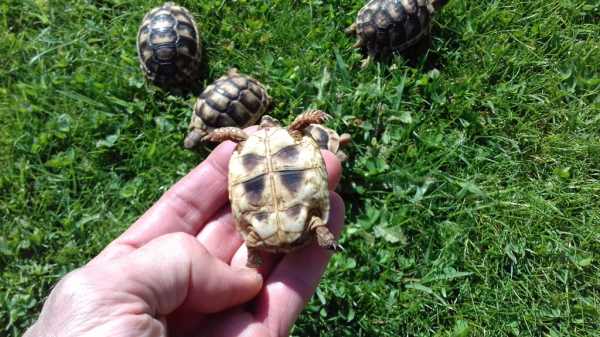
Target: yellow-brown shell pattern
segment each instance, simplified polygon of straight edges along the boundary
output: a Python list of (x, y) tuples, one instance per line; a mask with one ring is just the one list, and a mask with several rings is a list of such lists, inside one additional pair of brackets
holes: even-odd
[(326, 222), (329, 215), (329, 197), (326, 168), (319, 148), (311, 137), (305, 136), (295, 138), (284, 127), (267, 127), (259, 130), (239, 145), (231, 157), (229, 165), (229, 195), (233, 214), (240, 232), (245, 238), (253, 231), (259, 238), (255, 248), (273, 252), (287, 252), (307, 243), (312, 236), (308, 228), (309, 221), (314, 216), (318, 216)]
[(264, 85), (252, 77), (238, 73), (236, 69), (231, 69), (227, 75), (221, 77), (211, 84), (201, 93), (194, 106), (192, 117), (189, 128), (191, 131), (195, 129), (200, 130), (204, 135), (209, 133), (216, 128), (232, 126), (243, 128), (255, 124), (262, 115), (268, 110), (271, 103), (271, 99)]
[(201, 58), (201, 43), (198, 28), (190, 12), (182, 7), (169, 2), (161, 6), (153, 9), (146, 14), (138, 31), (137, 44), (138, 55), (142, 70), (148, 79), (157, 85), (166, 88), (193, 85), (199, 75), (199, 66)]

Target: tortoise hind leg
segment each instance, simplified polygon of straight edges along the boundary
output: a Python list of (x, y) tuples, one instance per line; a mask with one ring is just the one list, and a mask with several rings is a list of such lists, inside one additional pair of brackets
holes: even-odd
[(343, 151), (342, 150), (338, 150), (335, 154), (335, 155), (340, 162), (344, 162), (348, 159), (348, 155)]
[(256, 248), (252, 248), (248, 246), (247, 247), (247, 262), (246, 266), (249, 268), (257, 268), (262, 265), (262, 259), (260, 255), (258, 250)]
[(319, 246), (334, 251), (342, 251), (343, 247), (337, 243), (334, 236), (320, 217), (313, 216), (310, 222), (309, 227), (315, 233)]
[[(350, 134), (345, 133), (339, 136), (339, 144), (341, 148), (350, 144), (352, 139), (351, 138)], [(343, 162), (347, 160), (348, 156), (345, 152), (340, 149), (338, 149), (338, 150), (335, 154), (340, 161)]]
[(259, 251), (256, 247), (260, 239), (257, 233), (252, 230), (246, 238), (247, 258), (247, 264), (246, 264), (248, 268), (256, 268), (262, 265), (262, 259), (260, 255)]
[(352, 139), (350, 134), (346, 133), (344, 133), (340, 135), (340, 146), (345, 146), (351, 143)]

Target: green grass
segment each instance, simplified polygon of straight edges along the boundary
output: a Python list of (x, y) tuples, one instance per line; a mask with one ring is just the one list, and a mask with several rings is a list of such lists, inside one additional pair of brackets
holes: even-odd
[[(341, 240), (347, 251), (334, 257), (318, 291), (292, 331), (297, 336), (599, 336), (600, 324), (600, 13), (597, 1), (551, 0), (509, 1), (453, 1), (436, 17), (434, 42), (428, 60), (411, 69), (398, 57), (392, 65), (374, 64), (364, 71), (359, 69), (361, 55), (349, 49), (353, 41), (341, 32), (354, 18), (363, 1), (211, 1), (179, 1), (193, 12), (202, 29), (208, 68), (205, 84), (235, 66), (265, 82), (276, 103), (274, 115), (287, 121), (308, 106), (325, 109), (335, 117), (330, 125), (354, 135), (342, 183), (342, 193), (348, 202), (347, 226)], [(144, 83), (136, 58), (135, 35), (144, 12), (159, 1), (80, 1), (8, 0), (0, 3), (0, 241), (0, 336), (18, 336), (34, 320), (49, 289), (63, 274), (88, 260), (132, 222), (172, 184), (200, 161), (181, 146), (194, 97), (172, 97)]]

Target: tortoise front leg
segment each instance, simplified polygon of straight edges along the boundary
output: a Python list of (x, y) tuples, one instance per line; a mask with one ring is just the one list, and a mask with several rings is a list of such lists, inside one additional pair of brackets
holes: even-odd
[(344, 32), (349, 35), (357, 34), (356, 33), (356, 29), (357, 25), (358, 24), (354, 23), (347, 28), (346, 28)]
[(228, 140), (238, 143), (247, 140), (248, 136), (242, 129), (234, 127), (223, 127), (214, 130), (206, 136), (202, 138), (203, 141), (222, 142)]
[(372, 63), (375, 58), (375, 54), (374, 53), (369, 51), (368, 54), (367, 58), (362, 61), (361, 64), (361, 69), (365, 69)]
[(314, 231), (317, 239), (318, 245), (327, 249), (334, 251), (341, 251), (343, 250), (342, 246), (337, 243), (334, 236), (323, 221), (322, 219), (316, 216), (313, 216), (309, 224), (309, 229)]
[(335, 155), (340, 162), (344, 162), (348, 159), (348, 155), (343, 151), (342, 150), (338, 150), (335, 154)]
[(324, 111), (312, 109), (314, 110), (308, 110), (299, 115), (290, 125), (288, 128), (291, 132), (298, 131), (302, 132), (305, 128), (311, 124), (321, 124), (330, 117)]

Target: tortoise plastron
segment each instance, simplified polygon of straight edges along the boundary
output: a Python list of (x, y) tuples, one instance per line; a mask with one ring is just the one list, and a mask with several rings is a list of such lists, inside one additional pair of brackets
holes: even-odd
[[(263, 251), (281, 253), (285, 253), (306, 245), (314, 239), (323, 247), (335, 250), (340, 248), (326, 225), (329, 215), (329, 192), (325, 163), (318, 146), (312, 137), (303, 134), (303, 129), (312, 123), (322, 123), (326, 117), (325, 113), (318, 111), (309, 111), (299, 116), (288, 128), (280, 127), (272, 117), (265, 116), (258, 130), (244, 139), (232, 154), (229, 165), (229, 197), (237, 228), (244, 238), (248, 249), (248, 266), (255, 267), (261, 263), (259, 252)], [(207, 139), (240, 141), (243, 137), (235, 136), (231, 130), (222, 133), (218, 130), (220, 135), (232, 135), (228, 137), (207, 136)], [(301, 137), (293, 136), (299, 132)]]

